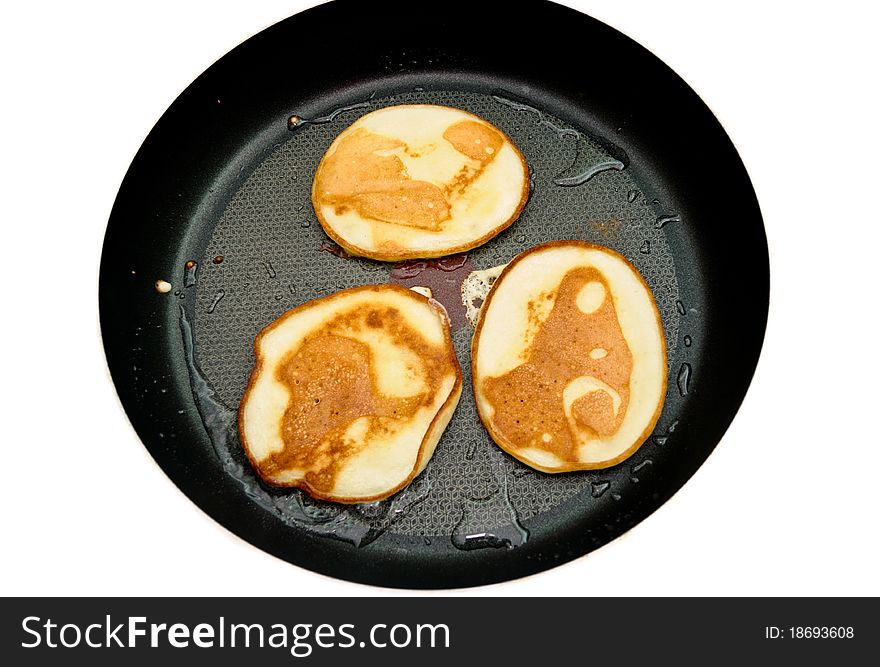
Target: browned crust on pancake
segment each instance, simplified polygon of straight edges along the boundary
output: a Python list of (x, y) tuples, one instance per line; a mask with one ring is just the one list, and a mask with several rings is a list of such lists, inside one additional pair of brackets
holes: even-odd
[(517, 453), (517, 449), (509, 443), (492, 427), (491, 419), (483, 415), (479, 400), (475, 400), (479, 417), (493, 441), (504, 451), (534, 469), (549, 473), (556, 473), (602, 469), (613, 466), (632, 456), (651, 435), (662, 412), (668, 385), (668, 369), (667, 346), (659, 311), (652, 292), (639, 271), (625, 257), (613, 250), (597, 244), (574, 240), (558, 240), (534, 246), (515, 257), (504, 269), (493, 284), (482, 306), (472, 341), (471, 353), (472, 361), (471, 368), (472, 384), (475, 394), (479, 391), (477, 381), (475, 360), (478, 353), (484, 318), (483, 315), (490, 306), (496, 288), (511, 270), (524, 258), (533, 253), (553, 248), (573, 246), (600, 251), (614, 256), (626, 263), (638, 277), (643, 286), (652, 296), (651, 300), (661, 340), (663, 366), (661, 398), (648, 424), (632, 446), (613, 459), (599, 462), (574, 464), (556, 468), (549, 468), (524, 459)]
[[(417, 475), (428, 442), (439, 427), (440, 417), (456, 406), (461, 394), (463, 379), (461, 368), (454, 350), (448, 316), (442, 309), (432, 303), (430, 299), (407, 288), (394, 284), (370, 285), (341, 290), (330, 295), (309, 301), (286, 312), (259, 332), (254, 341), (254, 349), (256, 362), (238, 410), (238, 431), (244, 451), (252, 467), (263, 482), (270, 486), (278, 488), (300, 488), (314, 498), (346, 504), (370, 502), (386, 498), (398, 492), (410, 483)], [(436, 413), (420, 444), (414, 467), (410, 474), (397, 486), (385, 493), (367, 497), (338, 497), (325, 494), (311, 486), (304, 478), (288, 483), (279, 483), (266, 477), (256, 459), (252, 456), (244, 429), (244, 409), (257, 378), (264, 370), (264, 361), (260, 352), (260, 343), (263, 337), (280, 325), (288, 318), (316, 305), (340, 300), (350, 294), (369, 290), (378, 291), (391, 290), (425, 303), (439, 315), (445, 325), (443, 328), (444, 340), (455, 375), (455, 382), (446, 400)]]
[[(508, 220), (481, 237), (470, 242), (431, 251), (411, 251), (388, 243), (385, 250), (379, 249), (375, 251), (365, 249), (348, 242), (337, 234), (323, 215), (316, 201), (315, 186), (317, 175), (325, 164), (326, 151), (316, 170), (316, 176), (313, 180), (311, 200), (317, 218), (325, 233), (336, 243), (352, 255), (365, 257), (380, 261), (394, 262), (415, 259), (429, 259), (468, 251), (485, 243), (512, 225), (520, 216), (529, 198), (530, 191), (528, 163), (515, 143), (501, 129), (476, 115), (455, 107), (444, 107), (459, 111), (495, 129), (513, 149), (520, 162), (525, 176), (519, 203)], [(442, 105), (422, 105), (396, 105), (400, 106), (427, 107), (442, 107)], [(342, 133), (331, 142), (331, 147)]]

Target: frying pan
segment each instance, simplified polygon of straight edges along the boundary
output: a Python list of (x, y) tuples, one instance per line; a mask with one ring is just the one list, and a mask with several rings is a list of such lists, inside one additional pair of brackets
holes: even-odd
[[(297, 565), (343, 579), (385, 586), (435, 588), (487, 584), (547, 569), (600, 547), (649, 515), (685, 483), (718, 443), (743, 399), (757, 362), (767, 319), (769, 288), (768, 251), (758, 204), (741, 160), (717, 120), (689, 87), (653, 55), (615, 30), (575, 11), (547, 2), (508, 4), (446, 2), (428, 14), (402, 2), (360, 3), (337, 1), (297, 14), (249, 39), (213, 65), (180, 95), (146, 138), (123, 181), (108, 224), (100, 271), (100, 317), (107, 360), (119, 397), (138, 435), (160, 466), (188, 497), (217, 521), (252, 544)], [(408, 489), (383, 502), (343, 507), (260, 485), (247, 465), (235, 436), (235, 413), (253, 363), (252, 337), (282, 312), (307, 300), (358, 284), (443, 278), (455, 288), (463, 273), (502, 264), (533, 244), (574, 237), (609, 246), (628, 257), (644, 276), (658, 301), (669, 348), (669, 388), (662, 416), (652, 436), (631, 459), (606, 470), (552, 476), (532, 471), (495, 448), (476, 416), (470, 385), (427, 470)], [(310, 206), (309, 192), (315, 165), (336, 135), (359, 116), (381, 106), (409, 102), (447, 104), (472, 111), (498, 125), (521, 149), (530, 165), (533, 190), (520, 220), (485, 246), (441, 264), (399, 266), (348, 257), (325, 238)], [(471, 329), (460, 317), (453, 338), (467, 379)], [(170, 292), (157, 291), (156, 280), (168, 281)]]

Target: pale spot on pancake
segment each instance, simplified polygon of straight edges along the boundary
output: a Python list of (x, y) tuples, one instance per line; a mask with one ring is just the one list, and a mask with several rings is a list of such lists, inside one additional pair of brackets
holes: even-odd
[(578, 309), (585, 314), (590, 314), (598, 310), (601, 306), (605, 299), (606, 291), (604, 286), (599, 281), (590, 281), (583, 286), (577, 295), (576, 302)]
[(597, 360), (606, 357), (608, 353), (604, 348), (599, 347), (593, 348), (590, 352), (590, 357)]
[(552, 435), (549, 433), (544, 433), (542, 437), (543, 442), (548, 443), (552, 440)]

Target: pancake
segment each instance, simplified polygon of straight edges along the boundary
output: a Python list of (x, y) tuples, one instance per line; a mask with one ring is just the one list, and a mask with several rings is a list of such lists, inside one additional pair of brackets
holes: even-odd
[(489, 240), (516, 221), (529, 195), (529, 168), (518, 148), (500, 130), (483, 119), (459, 109), (432, 105), (399, 105), (374, 111), (357, 120), (334, 140), (318, 166), (312, 188), (312, 200), (316, 215), (327, 235), (351, 254), (386, 261), (437, 257), (469, 250)]
[(507, 452), (533, 468), (551, 473), (609, 467), (631, 456), (650, 435), (660, 415), (666, 391), (667, 372), (666, 347), (659, 313), (650, 290), (638, 272), (626, 259), (609, 249), (577, 241), (558, 241), (534, 247), (515, 258), (497, 278), (480, 311), (472, 347), (473, 382), (479, 415), (494, 441)]
[(379, 500), (397, 492), (424, 470), (461, 397), (462, 374), (454, 352), (447, 315), (437, 302), (398, 285), (374, 285), (344, 290), (290, 310), (259, 333), (255, 340), (256, 364), (238, 414), (241, 440), (250, 462), (263, 481), (274, 486), (300, 488), (317, 498), (345, 503)]

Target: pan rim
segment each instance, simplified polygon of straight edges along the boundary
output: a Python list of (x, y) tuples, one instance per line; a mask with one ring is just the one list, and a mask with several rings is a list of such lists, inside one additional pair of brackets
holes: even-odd
[[(185, 472), (156, 441), (157, 424), (133, 385), (129, 347), (132, 323), (139, 320), (123, 309), (132, 293), (129, 284), (121, 288), (119, 274), (128, 268), (119, 251), (136, 250), (122, 232), (137, 197), (129, 197), (159, 147), (190, 112), (181, 112), (181, 107), (194, 105), (199, 96), (214, 84), (219, 72), (238, 61), (256, 57), (257, 44), (332, 21), (364, 17), (365, 11), (351, 3), (338, 1), (304, 11), (256, 35), (219, 60), (183, 92), (155, 126), (130, 167), (113, 208), (104, 241), (99, 282), (99, 306), (102, 337), (107, 363), (120, 401), (142, 442), (162, 469), (194, 503), (224, 527), (268, 553), (323, 574), (374, 585), (413, 588), (447, 588), (488, 584), (532, 574), (581, 556), (624, 533), (629, 525), (593, 544), (572, 540), (564, 555), (553, 560), (545, 550), (519, 547), (502, 559), (496, 554), (483, 562), (467, 557), (460, 573), (437, 576), (411, 569), (399, 569), (384, 556), (366, 570), (357, 568), (369, 546), (344, 557), (321, 560), (327, 554), (349, 548), (341, 543), (316, 544), (316, 538), (304, 537), (296, 545), (316, 550), (314, 559), (291, 558), (290, 544), (280, 542), (276, 534), (267, 539), (260, 531), (267, 526), (257, 521), (248, 527), (230, 517), (226, 502), (218, 501), (199, 484), (185, 478)], [(769, 259), (761, 214), (750, 182), (738, 157), (732, 171), (740, 177), (735, 187), (750, 196), (739, 206), (750, 212), (748, 233), (756, 254), (753, 320), (750, 325), (749, 342), (735, 392), (733, 414), (741, 403), (758, 363), (769, 307)], [(575, 22), (585, 30), (596, 31), (621, 44), (637, 59), (647, 58), (657, 71), (665, 72), (703, 113), (705, 122), (714, 128), (713, 140), (729, 144), (722, 153), (736, 156), (736, 152), (717, 120), (691, 89), (655, 57), (624, 35), (579, 13), (548, 2), (539, 2), (528, 18), (533, 23), (536, 13), (555, 21), (561, 18)], [(686, 471), (682, 482), (658, 502), (638, 505), (631, 509), (633, 526), (661, 506), (694, 473)], [(706, 459), (731, 423), (732, 415), (725, 423), (715, 424), (712, 439), (694, 470)], [(163, 327), (169, 323), (167, 304), (158, 306), (150, 316)], [(156, 374), (173, 372), (174, 359), (165, 358), (157, 362)], [(197, 436), (190, 422), (181, 427), (181, 435)], [(141, 300), (153, 298), (140, 287), (136, 297)], [(389, 2), (382, 6), (391, 12), (399, 3)], [(187, 225), (176, 221), (178, 234)]]

